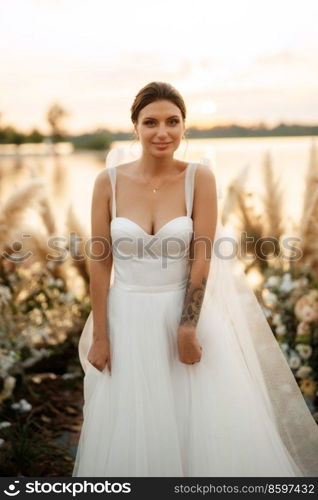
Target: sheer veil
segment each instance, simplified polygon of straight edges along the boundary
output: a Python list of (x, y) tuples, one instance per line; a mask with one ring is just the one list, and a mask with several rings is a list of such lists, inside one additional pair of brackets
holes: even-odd
[[(292, 372), (274, 336), (254, 293), (249, 284), (239, 259), (231, 254), (230, 258), (226, 258), (222, 243), (228, 240), (227, 230), (222, 225), (218, 216), (213, 255), (202, 308), (208, 311), (213, 303), (213, 310), (216, 310), (231, 332), (231, 341), (235, 347), (238, 355), (244, 363), (257, 396), (256, 402), (264, 409), (275, 424), (282, 441), (296, 465), (295, 474), (311, 477), (318, 477), (318, 427), (308, 408)], [(129, 149), (124, 147), (116, 147), (108, 153), (106, 161), (106, 169), (137, 158), (131, 156)], [(214, 163), (204, 158), (199, 163), (209, 163), (215, 174)], [(207, 330), (208, 322), (204, 323), (205, 335), (210, 334)], [(254, 432), (251, 428), (251, 440)], [(218, 194), (220, 189), (218, 185)]]

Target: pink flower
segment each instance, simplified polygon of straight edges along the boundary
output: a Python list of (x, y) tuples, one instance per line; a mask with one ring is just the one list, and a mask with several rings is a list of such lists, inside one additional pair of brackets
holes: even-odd
[(310, 322), (317, 321), (318, 319), (318, 310), (315, 310), (312, 306), (313, 298), (312, 294), (311, 296), (304, 296), (299, 299), (296, 303), (295, 308), (295, 314), (297, 318), (301, 321)]
[(304, 321), (301, 321), (298, 325), (297, 330), (297, 334), (300, 335), (309, 335), (310, 333), (310, 329), (309, 324)]
[(309, 322), (309, 323), (318, 320), (318, 314), (312, 307), (308, 306), (303, 309), (303, 317), (304, 321)]

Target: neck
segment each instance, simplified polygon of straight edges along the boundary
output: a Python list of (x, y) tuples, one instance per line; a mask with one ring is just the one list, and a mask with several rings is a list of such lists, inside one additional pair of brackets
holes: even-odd
[(154, 178), (163, 176), (171, 174), (175, 169), (175, 160), (173, 156), (158, 158), (143, 153), (139, 160), (137, 161), (136, 166), (138, 172), (142, 173), (148, 176)]

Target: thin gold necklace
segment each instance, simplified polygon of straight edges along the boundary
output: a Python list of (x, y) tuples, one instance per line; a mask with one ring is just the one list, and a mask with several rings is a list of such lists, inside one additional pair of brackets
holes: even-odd
[(163, 186), (167, 181), (167, 180), (164, 181), (160, 187), (154, 187), (145, 177), (143, 173), (142, 174), (142, 175), (146, 182), (152, 186), (152, 192), (156, 194)]

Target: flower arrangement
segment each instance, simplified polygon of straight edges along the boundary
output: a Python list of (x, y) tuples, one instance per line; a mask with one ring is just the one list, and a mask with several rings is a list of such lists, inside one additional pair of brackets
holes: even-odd
[(312, 276), (308, 267), (303, 266), (297, 270), (292, 268), (287, 272), (270, 269), (265, 273), (265, 280), (262, 292), (262, 299), (268, 313), (267, 318), (275, 336), (293, 372), (308, 405), (313, 413), (317, 411), (318, 390), (318, 283)]

